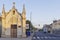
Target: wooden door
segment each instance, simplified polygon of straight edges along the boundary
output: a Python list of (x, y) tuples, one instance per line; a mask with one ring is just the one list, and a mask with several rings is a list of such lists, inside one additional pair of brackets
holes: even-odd
[(16, 38), (17, 36), (17, 25), (11, 25), (11, 36), (12, 38)]

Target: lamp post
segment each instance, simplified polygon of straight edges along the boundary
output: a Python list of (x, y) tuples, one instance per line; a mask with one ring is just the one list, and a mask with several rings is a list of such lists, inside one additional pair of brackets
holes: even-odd
[[(32, 11), (30, 14), (30, 23), (32, 19)], [(29, 26), (30, 32), (31, 34), (31, 22), (30, 24), (30, 28)]]

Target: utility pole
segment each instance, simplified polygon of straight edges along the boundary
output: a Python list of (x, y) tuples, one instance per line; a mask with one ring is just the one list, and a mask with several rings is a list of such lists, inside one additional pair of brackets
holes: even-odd
[(30, 22), (32, 19), (32, 11), (30, 14)]
[(30, 28), (30, 34), (31, 32), (31, 28), (32, 16), (32, 11), (30, 14), (30, 25), (29, 30)]

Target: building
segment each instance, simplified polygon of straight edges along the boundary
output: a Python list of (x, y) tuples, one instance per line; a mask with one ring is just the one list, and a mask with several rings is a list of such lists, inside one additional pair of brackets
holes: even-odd
[(51, 26), (53, 30), (57, 30), (60, 29), (60, 20), (54, 20)]
[(0, 17), (0, 36), (1, 38), (2, 30), (2, 17)]
[(52, 27), (49, 25), (45, 24), (43, 27), (43, 32), (46, 33), (52, 33)]
[(54, 20), (52, 24), (51, 22), (52, 32), (56, 34), (60, 34), (60, 20)]
[(52, 23), (48, 25), (45, 24), (43, 27), (43, 31), (46, 32), (50, 31), (52, 33), (56, 34), (60, 34), (60, 20), (54, 20), (53, 23)]
[(15, 7), (15, 2), (13, 2), (13, 6), (12, 9), (9, 10), (9, 12), (6, 12), (4, 7), (4, 3), (3, 5), (1, 19), (2, 17), (2, 35), (0, 36), (5, 37), (18, 37), (23, 36), (21, 37), (26, 37), (26, 32), (25, 34), (26, 30), (26, 14), (25, 5), (23, 5), (23, 8), (22, 13), (18, 12), (18, 11)]

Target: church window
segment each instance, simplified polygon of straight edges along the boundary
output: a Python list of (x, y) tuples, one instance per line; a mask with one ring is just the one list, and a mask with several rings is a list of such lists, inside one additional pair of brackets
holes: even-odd
[(22, 26), (17, 26), (20, 28)]
[(13, 11), (13, 16), (15, 13), (15, 11)]

